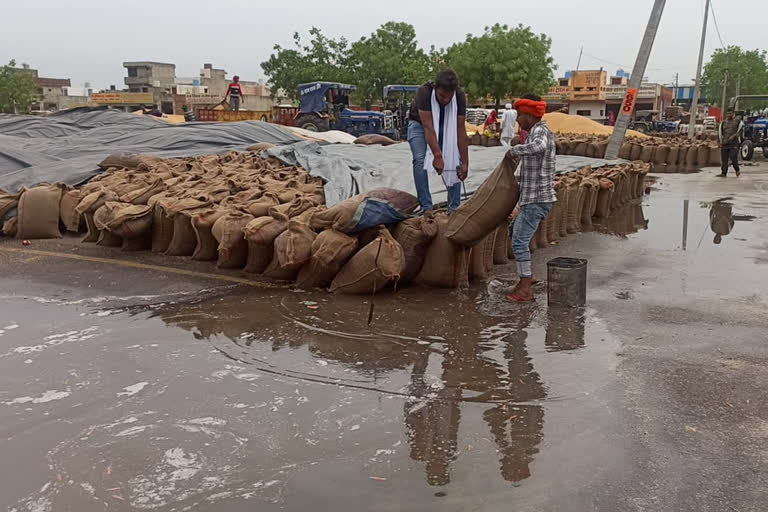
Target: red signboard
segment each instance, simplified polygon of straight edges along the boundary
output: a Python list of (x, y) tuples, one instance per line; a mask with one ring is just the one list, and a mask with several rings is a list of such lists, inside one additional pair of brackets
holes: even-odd
[(634, 109), (637, 98), (638, 89), (634, 88), (627, 88), (624, 97), (621, 108), (621, 113), (628, 115), (631, 115)]

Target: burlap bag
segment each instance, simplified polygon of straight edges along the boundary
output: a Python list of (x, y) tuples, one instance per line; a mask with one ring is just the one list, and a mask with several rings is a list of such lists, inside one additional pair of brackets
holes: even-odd
[(120, 198), (121, 202), (130, 203), (140, 205), (146, 205), (151, 197), (164, 191), (167, 186), (161, 178), (156, 178), (150, 183), (142, 187), (125, 194)]
[(387, 229), (382, 228), (379, 235), (376, 239), (356, 253), (341, 269), (332, 282), (330, 288), (331, 293), (336, 291), (352, 294), (364, 294), (375, 293), (389, 284), (399, 280), (404, 262), (403, 250), (399, 243), (395, 240)]
[(211, 208), (195, 213), (191, 218), (192, 227), (195, 235), (196, 243), (194, 251), (192, 255), (192, 260), (205, 261), (213, 261), (218, 259), (218, 243), (212, 233), (212, 228), (215, 222), (222, 216), (226, 214), (227, 210), (216, 208)]
[(113, 217), (107, 224), (106, 229), (124, 239), (136, 239), (147, 240), (151, 245), (152, 208), (146, 205), (130, 205), (126, 206), (122, 206), (115, 211)]
[(248, 212), (256, 218), (269, 215), (269, 209), (279, 205), (280, 203), (277, 195), (271, 192), (266, 192), (258, 199), (249, 203), (247, 207)]
[(296, 279), (296, 286), (303, 289), (329, 286), (340, 269), (354, 253), (358, 246), (356, 238), (332, 229), (328, 229), (317, 235), (312, 245), (312, 256), (309, 262), (302, 267)]
[(566, 178), (567, 196), (567, 200), (566, 229), (567, 233), (574, 233), (580, 231), (580, 225), (579, 206), (582, 200), (579, 180), (574, 178)]
[(611, 210), (611, 204), (613, 197), (615, 186), (611, 180), (607, 178), (600, 178), (599, 181), (600, 189), (599, 187), (595, 216), (603, 219), (609, 217)]
[(17, 228), (18, 216), (15, 216), (3, 222), (2, 231), (6, 236), (15, 237), (17, 232)]
[(312, 244), (317, 234), (306, 224), (300, 221), (294, 220), (288, 221), (288, 229), (275, 238), (274, 245), (279, 264), (281, 268), (288, 270), (298, 269), (311, 258), (312, 252)]
[(669, 165), (673, 166), (677, 165), (680, 150), (679, 146), (672, 146), (667, 156), (666, 163)]
[(424, 263), (421, 270), (415, 279), (416, 284), (445, 288), (468, 288), (468, 279), (470, 248), (453, 243), (446, 235), (448, 224), (448, 217), (443, 213), (438, 213), (435, 218), (438, 230), (437, 234), (427, 250)]
[(643, 148), (643, 146), (637, 143), (633, 142), (632, 141), (631, 146), (629, 161), (630, 160), (634, 161), (640, 159)]
[(698, 148), (695, 146), (690, 146), (687, 153), (686, 158), (686, 166), (689, 168), (693, 168), (697, 166), (698, 162)]
[(427, 218), (423, 216), (419, 216), (405, 220), (397, 224), (393, 231), (393, 236), (401, 246), (403, 250), (405, 264), (400, 279), (400, 283), (404, 284), (408, 283), (416, 277), (420, 271), (423, 265), (429, 245), (437, 234), (437, 225), (433, 218)]
[(455, 243), (466, 246), (473, 246), (498, 227), (509, 215), (517, 203), (519, 196), (519, 187), (514, 173), (519, 163), (519, 158), (515, 158), (511, 163), (505, 157), (492, 173), (472, 196), (450, 215), (445, 235)]
[(24, 191), (21, 195), (18, 204), (17, 238), (29, 239), (42, 238), (60, 238), (59, 221), (60, 202), (62, 194), (62, 188), (58, 185), (41, 185)]
[(21, 193), (8, 193), (0, 190), (0, 220), (4, 218), (8, 212), (12, 210), (18, 206), (18, 201)]
[[(708, 161), (710, 166), (721, 166), (721, 151), (720, 147), (716, 146), (709, 146), (709, 154)], [(767, 157), (768, 155), (763, 155)]]
[(654, 154), (657, 147), (649, 145), (644, 145), (639, 156), (639, 160), (641, 160), (644, 162), (648, 162), (653, 163), (654, 159)]
[(700, 167), (703, 167), (709, 165), (710, 152), (709, 145), (703, 144), (698, 146), (697, 151), (697, 162)]
[(83, 222), (83, 216), (76, 211), (77, 204), (78, 205), (83, 197), (80, 190), (76, 189), (69, 189), (64, 192), (60, 201), (60, 218), (67, 231), (74, 232), (79, 232)]
[(670, 147), (666, 145), (660, 145), (656, 147), (653, 162), (659, 165), (665, 164), (668, 158), (670, 150)]
[(244, 237), (244, 227), (254, 218), (249, 214), (239, 211), (230, 211), (218, 219), (213, 226), (212, 231), (214, 236), (219, 243), (218, 249), (219, 253), (217, 264), (217, 268), (243, 268), (247, 262), (248, 254), (248, 246)]
[(560, 178), (554, 185), (557, 201), (553, 207), (555, 210), (555, 223), (558, 234), (560, 238), (565, 238), (568, 234), (567, 229), (568, 221), (567, 212), (567, 208), (569, 197), (569, 189), (565, 180)]
[(619, 152), (619, 158), (622, 159), (628, 160), (631, 158), (632, 144), (629, 142), (625, 141), (622, 145)]
[(510, 245), (509, 230), (509, 223), (505, 220), (496, 230), (493, 254), (493, 263), (497, 265), (502, 265), (507, 263), (508, 259), (507, 255), (508, 253), (508, 246)]

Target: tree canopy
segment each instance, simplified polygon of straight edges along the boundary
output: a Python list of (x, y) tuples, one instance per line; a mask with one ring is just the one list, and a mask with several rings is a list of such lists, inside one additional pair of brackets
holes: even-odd
[(495, 99), (497, 105), (503, 98), (520, 96), (529, 93), (543, 94), (554, 82), (553, 71), (555, 67), (553, 58), (550, 54), (551, 39), (543, 34), (535, 35), (529, 27), (521, 25), (511, 28), (506, 25), (497, 24), (486, 28), (481, 36), (467, 35), (465, 41), (457, 43), (448, 48), (444, 55), (445, 63), (456, 71), (459, 76), (461, 85), (471, 97), (481, 98), (489, 96)]
[(747, 51), (738, 46), (730, 46), (725, 49), (720, 48), (714, 51), (709, 62), (705, 65), (702, 77), (702, 86), (706, 99), (711, 103), (722, 106), (722, 86), (727, 69), (726, 101), (736, 95), (737, 82), (740, 80), (739, 94), (744, 95), (753, 94), (768, 94), (768, 63), (766, 50), (755, 50)]
[(0, 112), (5, 113), (26, 113), (30, 111), (31, 106), (35, 100), (37, 88), (34, 80), (32, 76), (15, 68), (16, 62), (12, 59), (8, 65), (0, 67)]

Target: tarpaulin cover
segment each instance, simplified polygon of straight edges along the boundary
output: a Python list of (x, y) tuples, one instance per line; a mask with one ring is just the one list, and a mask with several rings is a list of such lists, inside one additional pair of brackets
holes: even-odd
[[(326, 204), (330, 206), (359, 193), (382, 187), (400, 189), (416, 195), (412, 174), (412, 157), (408, 144), (402, 143), (384, 147), (349, 144), (326, 144), (304, 141), (285, 127), (259, 121), (169, 124), (143, 116), (137, 116), (103, 108), (83, 107), (44, 117), (0, 115), (0, 189), (13, 192), (42, 182), (80, 184), (103, 171), (96, 165), (110, 154), (120, 152), (145, 153), (163, 157), (188, 156), (221, 152), (236, 149), (243, 150), (252, 143), (267, 142), (279, 145), (265, 152), (291, 165), (297, 165), (325, 180)], [(505, 148), (470, 146), (470, 172), (465, 184), (467, 194), (474, 192), (504, 156)], [(587, 165), (598, 167), (610, 163), (604, 160), (583, 157), (558, 155), (556, 160), (558, 172), (566, 172)], [(430, 176), (430, 185), (435, 203), (445, 202), (447, 194), (439, 176)]]
[(145, 153), (165, 157), (194, 155), (219, 152), (232, 149), (242, 149), (255, 142), (267, 142), (277, 144), (289, 144), (303, 139), (280, 125), (254, 121), (231, 123), (204, 123), (169, 124), (144, 116), (137, 116), (104, 108), (81, 107), (44, 117), (0, 115), (0, 189), (16, 191), (23, 186), (31, 186), (43, 182), (59, 182), (74, 185), (84, 182), (101, 172), (97, 164), (111, 153), (122, 152)]

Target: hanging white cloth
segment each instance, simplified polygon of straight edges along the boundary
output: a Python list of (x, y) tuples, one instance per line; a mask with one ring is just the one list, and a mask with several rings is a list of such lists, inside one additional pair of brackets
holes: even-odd
[[(457, 105), (456, 94), (454, 94), (450, 103), (445, 106), (442, 129), (443, 137), (442, 151), (444, 163), (444, 169), (442, 174), (442, 178), (446, 187), (450, 187), (460, 182), (457, 170), (461, 164), (458, 145), (457, 122)], [(440, 105), (437, 99), (435, 91), (433, 89), (431, 99), (433, 127), (439, 140), (440, 112)], [(436, 174), (433, 164), (434, 160), (434, 155), (428, 144), (424, 162), (424, 167), (429, 173)]]

